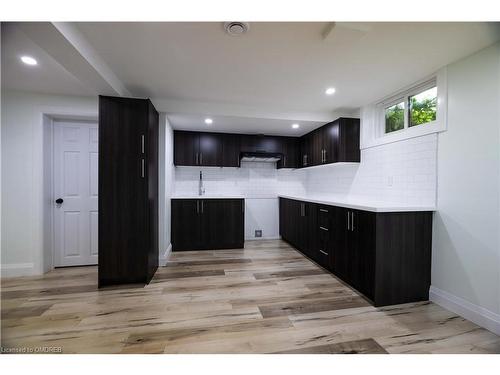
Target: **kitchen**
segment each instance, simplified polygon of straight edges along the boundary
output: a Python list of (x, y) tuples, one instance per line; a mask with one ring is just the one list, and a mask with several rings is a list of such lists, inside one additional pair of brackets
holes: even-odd
[[(235, 22), (90, 22), (2, 22), (2, 210), (2, 348), (57, 346), (65, 353), (275, 353), (303, 354), (366, 353), (499, 353), (499, 194), (498, 122), (500, 29), (497, 23)], [(392, 46), (414, 40), (404, 55)], [(423, 38), (410, 39), (417, 31)]]

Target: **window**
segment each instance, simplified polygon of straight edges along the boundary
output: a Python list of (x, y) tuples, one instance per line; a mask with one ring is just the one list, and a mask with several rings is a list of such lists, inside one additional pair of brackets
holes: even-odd
[(410, 114), (409, 123), (410, 127), (427, 123), (431, 122), (436, 120), (437, 104), (437, 87), (433, 87), (418, 94), (409, 97)]
[(384, 111), (384, 122), (385, 126), (384, 133), (387, 134), (398, 131), (404, 130), (408, 128), (431, 123), (437, 120), (437, 90), (436, 81), (432, 80), (407, 91), (403, 96), (395, 97), (388, 102), (382, 103)]
[(404, 129), (404, 115), (405, 109), (404, 102), (402, 102), (391, 106), (385, 109), (385, 132), (388, 133), (395, 131)]
[(446, 131), (447, 127), (447, 69), (443, 68), (433, 74), (384, 98), (361, 107), (360, 114), (362, 123), (361, 130), (361, 149), (387, 144), (428, 134)]

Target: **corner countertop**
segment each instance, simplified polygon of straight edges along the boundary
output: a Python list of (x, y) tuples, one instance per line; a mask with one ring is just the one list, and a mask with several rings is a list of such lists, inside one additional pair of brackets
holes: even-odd
[(211, 194), (207, 195), (175, 195), (170, 198), (172, 199), (245, 199), (245, 196), (241, 195), (216, 195)]
[(321, 204), (368, 211), (375, 212), (408, 212), (431, 211), (436, 211), (435, 206), (428, 206), (408, 205), (399, 203), (395, 203), (376, 201), (362, 198), (358, 198), (337, 196), (303, 196), (283, 195), (279, 195), (279, 197)]

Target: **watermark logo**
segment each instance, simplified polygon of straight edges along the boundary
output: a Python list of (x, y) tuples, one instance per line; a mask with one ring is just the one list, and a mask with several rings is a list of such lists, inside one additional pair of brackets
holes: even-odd
[(54, 347), (48, 346), (43, 346), (39, 347), (0, 347), (0, 354), (30, 354), (43, 353), (47, 354), (52, 353), (62, 353), (62, 347), (52, 346)]

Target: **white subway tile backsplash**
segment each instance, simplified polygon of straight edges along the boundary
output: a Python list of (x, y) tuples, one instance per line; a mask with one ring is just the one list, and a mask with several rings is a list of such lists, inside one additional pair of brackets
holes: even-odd
[(314, 168), (293, 170), (285, 169), (277, 170), (275, 163), (266, 163), (242, 162), (241, 168), (179, 167), (175, 168), (175, 179), (174, 194), (197, 194), (199, 171), (203, 170), (204, 184), (207, 194), (241, 194), (249, 198), (262, 198), (275, 197), (279, 194), (302, 195), (340, 195), (353, 196), (373, 200), (420, 205), (435, 205), (436, 177), (437, 134), (431, 134), (424, 136), (361, 150), (361, 164), (330, 165)]

